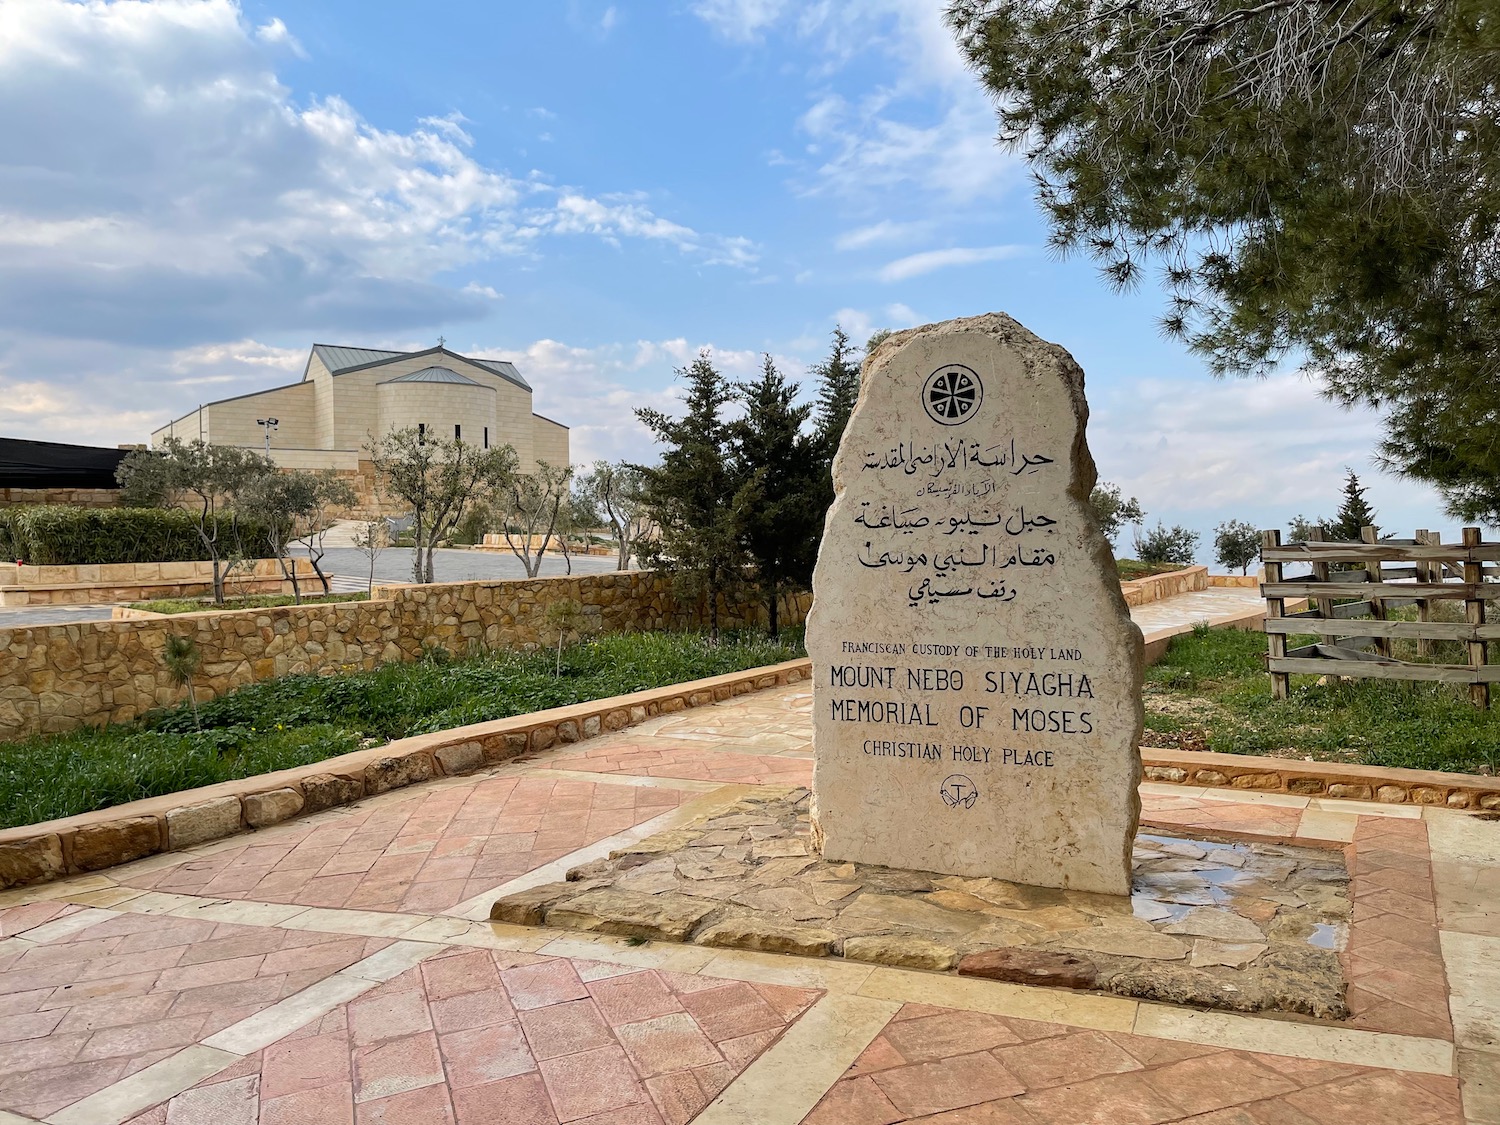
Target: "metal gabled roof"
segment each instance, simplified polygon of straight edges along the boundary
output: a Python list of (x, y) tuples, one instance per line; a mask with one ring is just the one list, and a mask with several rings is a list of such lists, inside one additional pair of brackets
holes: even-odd
[(336, 374), (343, 370), (402, 357), (410, 353), (386, 350), (315, 344), (313, 350), (331, 374)]
[(469, 359), (472, 363), (490, 370), (510, 381), (527, 390), (533, 389), (510, 361), (483, 359)]
[(409, 352), (315, 344), (312, 350), (334, 376), (350, 371), (367, 368), (415, 356), (447, 356), (476, 365), (494, 373), (509, 382), (527, 391), (533, 389), (510, 361), (467, 357), (441, 346), (419, 351)]
[(462, 374), (441, 366), (431, 366), (421, 370), (383, 381), (380, 385), (407, 383), (425, 383), (461, 384), (494, 390)]

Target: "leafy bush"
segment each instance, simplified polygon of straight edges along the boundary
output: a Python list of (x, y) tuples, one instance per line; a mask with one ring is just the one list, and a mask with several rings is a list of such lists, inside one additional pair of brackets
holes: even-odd
[(1135, 540), (1136, 556), (1142, 563), (1153, 564), (1170, 563), (1185, 567), (1193, 565), (1199, 534), (1179, 525), (1167, 529), (1159, 520), (1155, 528), (1137, 533)]
[[(84, 509), (58, 505), (0, 508), (0, 559), (25, 561), (28, 565), (74, 565), (189, 561), (200, 561), (207, 558), (192, 514), (181, 509), (131, 508)], [(273, 557), (281, 553), (285, 544), (275, 543), (266, 527), (257, 521), (241, 520), (238, 526), (246, 557)], [(230, 545), (234, 535), (232, 517), (226, 513), (218, 521), (219, 542)]]

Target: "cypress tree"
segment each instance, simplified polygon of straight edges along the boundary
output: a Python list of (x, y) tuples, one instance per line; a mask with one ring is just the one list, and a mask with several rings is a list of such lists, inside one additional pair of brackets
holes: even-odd
[(1366, 526), (1375, 526), (1376, 513), (1365, 500), (1365, 487), (1361, 486), (1357, 476), (1352, 470), (1348, 470), (1343, 490), (1343, 498), (1334, 522), (1329, 530), (1333, 539), (1347, 541), (1360, 541), (1361, 529)]
[(814, 416), (816, 436), (823, 459), (830, 465), (858, 397), (860, 385), (860, 365), (848, 336), (837, 324), (832, 333), (832, 345), (828, 359), (810, 369), (820, 380)]
[(687, 381), (686, 412), (680, 420), (646, 407), (635, 412), (664, 448), (660, 465), (640, 468), (644, 478), (643, 501), (659, 529), (657, 539), (640, 545), (642, 564), (669, 571), (682, 591), (706, 598), (711, 637), (717, 642), (720, 634), (720, 599), (740, 583), (746, 558), (742, 545), (741, 513), (737, 505), (743, 480), (730, 454), (732, 433), (722, 413), (733, 398), (733, 390), (704, 350), (691, 365), (676, 372)]
[(797, 387), (786, 379), (767, 353), (759, 379), (738, 386), (737, 391), (747, 413), (732, 425), (735, 456), (743, 482), (735, 505), (742, 514), (743, 545), (755, 568), (759, 591), (766, 604), (770, 636), (778, 636), (780, 599), (788, 592), (809, 587), (817, 550), (825, 505), (821, 505), (822, 466), (816, 438), (802, 432), (812, 410), (811, 404), (795, 405)]

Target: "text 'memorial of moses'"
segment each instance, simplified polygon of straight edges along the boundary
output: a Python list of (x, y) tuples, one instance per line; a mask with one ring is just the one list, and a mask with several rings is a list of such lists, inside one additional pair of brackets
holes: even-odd
[(1085, 442), (1084, 374), (1070, 356), (1000, 313), (904, 332), (884, 342), (867, 361), (860, 397), (834, 463), (835, 492), (817, 563), (807, 645), (814, 664), (814, 832), (826, 858), (1122, 895), (1130, 892), (1130, 852), (1139, 818), (1142, 638), (1128, 614), (1111, 553), (1087, 508), (1096, 473)]

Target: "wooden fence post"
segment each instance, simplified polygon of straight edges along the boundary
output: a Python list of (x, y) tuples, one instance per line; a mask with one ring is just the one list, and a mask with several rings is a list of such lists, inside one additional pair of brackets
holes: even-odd
[[(1365, 577), (1367, 582), (1379, 584), (1382, 580), (1382, 567), (1379, 559), (1366, 562)], [(1370, 598), (1371, 615), (1374, 620), (1381, 621), (1386, 620), (1386, 613), (1382, 599), (1372, 594)], [(1387, 659), (1391, 654), (1391, 640), (1387, 637), (1376, 637), (1374, 646), (1376, 654)], [(1360, 536), (1362, 542), (1372, 545), (1378, 543), (1378, 529), (1372, 526), (1361, 527)]]
[[(1327, 582), (1330, 576), (1330, 569), (1327, 562), (1314, 561), (1311, 565), (1311, 574), (1316, 581)], [(1321, 618), (1328, 619), (1333, 618), (1333, 599), (1329, 597), (1318, 597), (1316, 601), (1317, 612)], [(1316, 527), (1308, 530), (1308, 542), (1324, 542), (1324, 532), (1322, 527)]]
[[(1272, 697), (1277, 700), (1286, 700), (1289, 695), (1289, 673), (1271, 671)], [(1278, 633), (1267, 633), (1268, 657), (1273, 660), (1286, 657), (1286, 635)], [(1267, 561), (1263, 559), (1265, 579), (1268, 584), (1281, 582), (1283, 578), (1283, 567), (1280, 561)], [(1267, 549), (1281, 546), (1281, 534), (1279, 530), (1262, 530), (1261, 535), (1262, 554)], [(1283, 598), (1267, 598), (1267, 620), (1284, 617), (1285, 605)]]
[[(1465, 599), (1466, 620), (1469, 625), (1483, 625), (1485, 621), (1485, 600), (1479, 596)], [(1466, 559), (1462, 565), (1464, 583), (1477, 587), (1483, 580), (1483, 563), (1476, 559)], [(1484, 640), (1468, 641), (1469, 663), (1477, 670), (1485, 668), (1487, 660), (1487, 645)], [(1489, 683), (1470, 683), (1470, 702), (1479, 707), (1488, 709), (1490, 701)], [(1482, 542), (1480, 529), (1476, 527), (1467, 527), (1462, 529), (1462, 541), (1465, 548), (1479, 547)]]
[[(1440, 567), (1434, 568), (1430, 562), (1420, 561), (1416, 565), (1416, 582), (1424, 584), (1442, 580)], [(1426, 529), (1417, 529), (1414, 537), (1418, 547), (1434, 545), (1434, 539), (1440, 539), (1440, 536), (1435, 536)], [(1417, 600), (1418, 620), (1425, 623), (1431, 620), (1431, 600), (1423, 598)], [(1416, 650), (1419, 657), (1433, 655), (1433, 645), (1430, 639), (1423, 637), (1417, 640)]]

